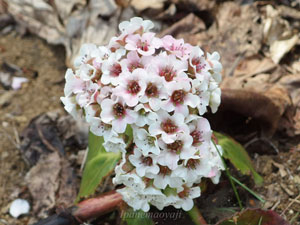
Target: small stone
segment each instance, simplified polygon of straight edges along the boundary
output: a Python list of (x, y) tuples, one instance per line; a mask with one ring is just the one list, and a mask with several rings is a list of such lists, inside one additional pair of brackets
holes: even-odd
[(9, 210), (10, 215), (14, 217), (14, 218), (18, 218), (20, 215), (27, 214), (29, 212), (30, 208), (30, 206), (27, 200), (21, 199), (17, 199), (12, 202), (12, 203)]

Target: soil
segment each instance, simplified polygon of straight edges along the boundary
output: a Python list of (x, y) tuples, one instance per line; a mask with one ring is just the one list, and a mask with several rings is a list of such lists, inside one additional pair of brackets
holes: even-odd
[[(24, 178), (29, 168), (23, 160), (20, 152), (18, 149), (19, 139), (19, 135), (28, 124), (31, 119), (42, 113), (58, 110), (63, 113), (63, 108), (60, 102), (59, 97), (63, 95), (65, 64), (65, 54), (63, 46), (50, 46), (44, 41), (34, 36), (26, 36), (22, 37), (15, 33), (11, 33), (4, 36), (0, 36), (0, 65), (4, 62), (13, 64), (23, 69), (25, 77), (29, 79), (28, 83), (23, 84), (21, 89), (17, 90), (10, 90), (13, 94), (7, 103), (0, 108), (0, 220), (0, 224), (27, 224), (31, 216), (24, 216), (18, 219), (14, 219), (7, 213), (11, 202), (18, 197), (25, 197), (30, 200), (29, 194), (24, 182)], [(264, 177), (265, 183), (262, 187), (254, 187), (249, 181), (248, 177), (239, 177), (243, 181), (255, 191), (266, 199), (264, 206), (265, 209), (273, 209), (293, 224), (299, 224), (300, 200), (299, 194), (300, 188), (300, 145), (292, 147), (288, 152), (280, 152), (275, 155), (253, 155), (254, 163), (259, 173)], [(218, 186), (220, 191), (217, 195), (210, 198), (206, 197), (197, 201), (199, 206), (203, 203), (203, 200), (211, 200), (212, 204), (220, 200), (219, 207), (237, 209), (236, 204), (232, 199), (233, 193), (222, 188), (223, 186), (230, 187), (223, 174), (222, 182)], [(255, 207), (259, 205), (248, 193), (239, 188), (243, 196), (242, 200), (246, 206)], [(204, 217), (209, 221), (214, 221), (208, 212), (202, 211)], [(0, 97), (8, 91), (0, 88)]]
[[(26, 188), (24, 184), (24, 177), (29, 169), (22, 159), (22, 156), (17, 147), (19, 143), (18, 138), (23, 129), (27, 126), (31, 119), (42, 113), (55, 110), (64, 111), (59, 99), (63, 94), (65, 66), (65, 54), (63, 46), (54, 47), (49, 45), (44, 41), (34, 36), (26, 36), (22, 37), (14, 32), (4, 36), (0, 36), (0, 65), (4, 62), (16, 65), (24, 71), (24, 76), (29, 79), (29, 82), (23, 84), (21, 89), (17, 90), (10, 90), (13, 94), (5, 105), (0, 108), (0, 205), (0, 224), (25, 224), (29, 217), (24, 217), (20, 219), (13, 219), (8, 213), (9, 206), (12, 200), (26, 195)], [(0, 87), (0, 96), (4, 94), (5, 90)]]

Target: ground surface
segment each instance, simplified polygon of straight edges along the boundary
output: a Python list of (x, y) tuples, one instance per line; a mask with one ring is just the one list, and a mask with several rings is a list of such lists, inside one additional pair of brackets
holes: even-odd
[[(59, 109), (63, 109), (60, 102), (59, 97), (63, 95), (63, 83), (61, 82), (64, 78), (65, 67), (64, 60), (64, 49), (59, 47), (53, 47), (48, 45), (39, 38), (31, 36), (21, 37), (14, 33), (4, 36), (0, 36), (0, 45), (1, 49), (0, 58), (0, 64), (5, 62), (14, 64), (21, 68), (33, 70), (37, 72), (37, 78), (33, 77), (32, 72), (24, 75), (30, 80), (19, 90), (13, 91), (14, 95), (10, 97), (8, 105), (1, 107), (0, 112), (0, 179), (0, 220), (0, 224), (6, 221), (10, 224), (26, 224), (26, 217), (20, 221), (12, 219), (7, 213), (10, 202), (19, 196), (26, 195), (26, 188), (24, 185), (24, 177), (27, 173), (28, 169), (22, 159), (20, 152), (13, 143), (18, 143), (16, 136), (22, 132), (32, 118), (42, 113)], [(0, 89), (1, 96), (6, 91)]]

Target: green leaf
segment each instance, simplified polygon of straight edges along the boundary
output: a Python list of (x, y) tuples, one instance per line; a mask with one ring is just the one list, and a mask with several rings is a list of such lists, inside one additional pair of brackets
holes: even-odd
[(263, 179), (255, 170), (252, 163), (251, 159), (246, 151), (243, 146), (230, 137), (219, 133), (214, 131), (214, 135), (218, 138), (218, 144), (222, 146), (223, 150), (223, 157), (230, 160), (230, 161), (242, 174), (251, 175), (252, 175), (254, 180), (257, 185), (261, 185), (263, 183)]
[(219, 225), (288, 225), (290, 224), (278, 215), (278, 214), (271, 210), (266, 211), (261, 209), (247, 209), (242, 212), (235, 214), (230, 218), (224, 220), (216, 224)]
[(126, 139), (126, 143), (130, 144), (133, 139), (133, 132), (132, 127), (128, 124), (125, 131)]
[(120, 153), (106, 152), (103, 146), (103, 141), (104, 143), (103, 137), (99, 137), (95, 135), (90, 132), (89, 135), (89, 139), (88, 154), (87, 158), (82, 177), (79, 193), (77, 197), (76, 202), (78, 202), (81, 197), (86, 197), (94, 193), (96, 189), (103, 179), (111, 173), (120, 159)]
[(126, 222), (127, 225), (142, 225), (140, 224), (147, 225), (154, 225), (154, 223), (151, 219), (148, 213), (144, 212), (141, 210), (133, 211), (133, 210), (130, 206), (122, 215), (122, 220)]

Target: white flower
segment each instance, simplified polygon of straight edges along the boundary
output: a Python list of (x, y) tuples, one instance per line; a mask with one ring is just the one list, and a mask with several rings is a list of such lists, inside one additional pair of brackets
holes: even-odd
[(196, 149), (192, 148), (193, 138), (189, 134), (183, 133), (178, 133), (178, 135), (176, 139), (173, 143), (167, 144), (160, 140), (159, 141), (159, 145), (163, 150), (159, 155), (157, 160), (160, 165), (167, 166), (172, 170), (176, 169), (177, 168), (179, 159), (187, 159), (191, 157), (195, 154), (195, 150)]
[(124, 103), (121, 99), (117, 99), (114, 101), (110, 99), (104, 99), (101, 104), (101, 108), (102, 110), (100, 116), (103, 122), (105, 123), (112, 124), (112, 129), (116, 131), (117, 133), (121, 133), (125, 132), (127, 124), (131, 124), (135, 122), (137, 117), (137, 113), (125, 107)]
[(161, 108), (167, 111), (168, 112), (173, 112), (175, 109), (175, 112), (183, 114), (185, 116), (187, 116), (189, 112), (188, 107), (189, 105), (191, 108), (195, 108), (200, 102), (200, 98), (196, 95), (190, 93), (191, 86), (189, 81), (183, 81), (178, 83), (172, 82), (174, 83), (169, 84), (167, 91), (170, 97), (166, 100), (162, 102), (162, 104)]
[(187, 119), (186, 121), (188, 124), (190, 131), (190, 135), (192, 136), (193, 140), (192, 146), (196, 147), (200, 145), (205, 142), (208, 143), (210, 143), (212, 132), (210, 125), (207, 119), (203, 117), (201, 117), (194, 115), (190, 115)]
[(147, 176), (149, 178), (154, 179), (153, 185), (158, 188), (161, 189), (165, 189), (167, 186), (168, 185), (172, 188), (177, 188), (181, 187), (183, 183), (183, 179), (180, 177), (176, 177), (172, 176), (173, 171), (166, 166), (159, 166), (160, 170), (158, 174), (152, 174), (148, 173)]
[(64, 88), (64, 94), (67, 98), (68, 97), (73, 93), (76, 94), (82, 91), (84, 86), (84, 82), (80, 77), (75, 75), (72, 70), (73, 69), (68, 69), (66, 72), (65, 76), (66, 84)]
[(188, 128), (186, 124), (184, 122), (184, 118), (183, 114), (175, 113), (171, 116), (166, 112), (162, 110), (157, 111), (158, 119), (158, 120), (150, 125), (149, 128), (149, 133), (152, 135), (157, 135), (161, 134), (161, 137), (164, 142), (168, 144), (174, 142), (177, 138), (178, 133), (183, 132), (183, 133), (187, 133), (188, 132)]
[(146, 86), (144, 79), (147, 76), (147, 72), (143, 69), (137, 69), (132, 72), (132, 73), (128, 72), (124, 72), (120, 78), (119, 80), (120, 82), (119, 86), (115, 88), (114, 92), (113, 90), (114, 95), (118, 96), (123, 98), (127, 106), (133, 107), (137, 105), (141, 97), (142, 96), (143, 96), (145, 92)]
[(155, 155), (149, 154), (148, 156), (144, 156), (142, 153), (142, 149), (141, 151), (138, 147), (134, 148), (134, 154), (129, 156), (129, 161), (135, 166), (137, 174), (142, 177), (147, 173), (157, 174), (159, 172), (159, 168), (157, 164), (156, 163), (156, 159)]
[(69, 97), (60, 97), (60, 99), (64, 105), (64, 109), (71, 115), (72, 115), (74, 119), (78, 119), (77, 118), (79, 114), (77, 107), (76, 96), (71, 96)]
[(174, 207), (178, 208), (182, 208), (183, 210), (188, 211), (192, 209), (194, 205), (193, 199), (199, 197), (201, 192), (200, 189), (200, 187), (194, 187), (190, 188), (186, 187), (182, 192), (178, 193), (179, 197), (177, 201), (174, 205)]
[(164, 52), (159, 55), (154, 57), (152, 61), (154, 62), (149, 66), (149, 70), (153, 73), (162, 77), (165, 79), (166, 83), (171, 82), (176, 80), (180, 82), (182, 80), (188, 79), (187, 75), (183, 72), (188, 69), (188, 65), (187, 61), (185, 61), (177, 59), (175, 55), (168, 55)]
[(125, 53), (125, 51), (121, 51), (121, 50), (110, 54), (107, 60), (104, 60), (102, 64), (102, 71), (101, 82), (106, 85), (111, 83), (111, 84), (115, 86), (119, 84), (120, 82), (119, 77), (122, 72), (122, 68), (120, 63), (119, 61), (121, 58)]
[(206, 72), (210, 69), (210, 67), (206, 61), (204, 55), (203, 51), (198, 47), (193, 47), (191, 52), (189, 60), (189, 64), (193, 69), (194, 70), (190, 72), (192, 72), (196, 75), (196, 79), (197, 78), (201, 77), (202, 74)]
[(158, 111), (161, 107), (163, 98), (164, 99), (167, 99), (168, 95), (164, 87), (164, 85), (163, 78), (153, 74), (153, 73), (150, 72), (145, 78), (146, 87), (145, 92), (145, 94), (141, 97), (140, 102), (145, 103), (149, 103), (150, 108), (154, 111)]
[(210, 164), (206, 161), (208, 159), (202, 158), (198, 155), (194, 155), (188, 159), (184, 160), (184, 163), (176, 168), (173, 173), (173, 176), (177, 177), (181, 177), (185, 182), (195, 182), (200, 179), (199, 178), (203, 177), (207, 177), (211, 170), (211, 168)]
[(78, 68), (82, 65), (88, 63), (89, 60), (94, 58), (98, 55), (100, 54), (98, 47), (94, 44), (83, 44), (81, 48), (80, 49), (79, 55), (74, 61), (74, 65), (77, 69)]
[(139, 68), (141, 68), (146, 69), (152, 61), (152, 56), (142, 56), (140, 57), (136, 51), (131, 51), (127, 54), (126, 58), (122, 59), (120, 63), (122, 67), (122, 71), (127, 71), (131, 72), (136, 69)]
[(205, 78), (204, 76), (199, 79), (195, 79), (191, 81), (192, 85), (192, 93), (197, 96), (199, 97), (200, 101), (197, 106), (198, 111), (200, 115), (203, 115), (207, 110), (207, 106), (209, 105), (210, 93), (208, 90), (208, 83), (209, 83)]
[(125, 21), (120, 23), (119, 26), (119, 30), (124, 33), (129, 34), (131, 34), (140, 29), (142, 29), (142, 32), (147, 32), (154, 27), (154, 24), (149, 20), (143, 20), (142, 18), (138, 17), (134, 17), (129, 20), (131, 21)]
[(134, 141), (138, 148), (140, 148), (142, 151), (143, 155), (147, 156), (150, 153), (157, 155), (160, 153), (160, 147), (159, 149), (157, 138), (154, 136), (152, 136), (144, 129), (132, 127), (133, 129), (133, 133)]
[(157, 120), (157, 114), (152, 111), (149, 107), (147, 107), (143, 104), (139, 104), (135, 106), (134, 111), (136, 111), (138, 115), (138, 117), (135, 124), (140, 127), (144, 127), (144, 126), (153, 122), (156, 120)]
[(210, 86), (209, 88), (211, 91), (210, 99), (210, 103), (209, 103), (212, 113), (215, 113), (217, 110), (221, 102), (221, 89), (219, 88), (214, 88), (215, 84), (214, 82), (210, 82)]
[(212, 75), (214, 79), (217, 83), (220, 83), (222, 79), (221, 72), (222, 68), (222, 64), (220, 62), (220, 57), (219, 53), (215, 52), (211, 53), (213, 54), (207, 53), (207, 59), (208, 63), (212, 69), (213, 71)]
[(85, 107), (92, 103), (96, 102), (97, 94), (98, 94), (99, 86), (97, 83), (93, 83), (92, 81), (86, 81), (83, 86), (83, 90), (76, 95), (76, 100), (78, 104), (81, 108)]
[(141, 34), (143, 35), (136, 34), (132, 34), (127, 36), (125, 40), (126, 42), (125, 49), (128, 50), (132, 51), (136, 51), (140, 54), (144, 56), (149, 56), (154, 54), (156, 49), (160, 48), (162, 45), (162, 44), (161, 40), (155, 37), (155, 33), (149, 32), (145, 33)]

